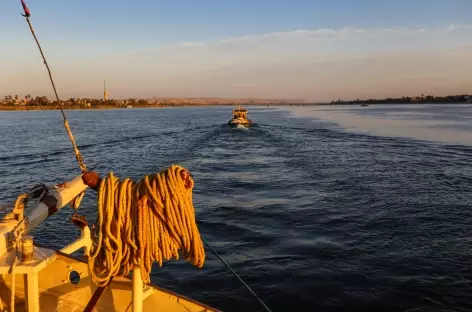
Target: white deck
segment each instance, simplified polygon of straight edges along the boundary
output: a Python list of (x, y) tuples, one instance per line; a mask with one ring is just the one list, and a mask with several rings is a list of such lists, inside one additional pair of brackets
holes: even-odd
[[(39, 311), (59, 311), (70, 312), (83, 310), (97, 288), (89, 275), (87, 263), (68, 255), (45, 248), (35, 247), (35, 256), (38, 260), (34, 263), (27, 265), (30, 267), (41, 263), (38, 267)], [(169, 291), (148, 284), (143, 291), (143, 311), (176, 312), (196, 312), (219, 311), (210, 307)], [(132, 284), (129, 278), (116, 277), (103, 293), (93, 311), (131, 311), (132, 293)], [(11, 265), (11, 258), (7, 256), (0, 260), (0, 311), (10, 311), (11, 289), (12, 275), (1, 269)], [(15, 283), (15, 311), (26, 311), (25, 287), (26, 271), (22, 264), (18, 263), (14, 270), (16, 278)], [(77, 284), (72, 283), (69, 277), (71, 273), (80, 275), (80, 279)]]

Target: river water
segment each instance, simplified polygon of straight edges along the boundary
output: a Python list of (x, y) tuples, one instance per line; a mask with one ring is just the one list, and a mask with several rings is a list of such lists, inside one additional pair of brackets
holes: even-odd
[[(231, 107), (220, 107), (67, 111), (72, 130), (88, 167), (104, 175), (111, 170), (120, 177), (140, 178), (177, 163), (189, 168), (195, 181), (194, 200), (199, 228), (204, 237), (274, 311), (470, 311), (472, 307), (472, 273), (470, 267), (472, 252), (472, 171), (470, 163), (472, 152), (472, 105), (411, 105), (397, 106), (379, 105), (366, 107), (354, 106), (286, 107), (249, 107), (249, 116), (257, 125), (249, 130), (230, 129), (225, 125), (231, 114)], [(72, 179), (79, 171), (58, 111), (0, 112), (0, 203), (11, 203), (18, 194), (39, 182), (54, 183)], [(160, 286), (173, 290), (226, 311), (264, 311), (230, 272), (207, 249), (207, 261), (201, 271), (182, 261), (172, 261), (154, 270), (152, 280)], [(57, 249), (81, 234), (69, 222), (72, 211), (68, 208), (54, 215), (34, 232), (37, 242)], [(95, 194), (88, 192), (79, 211), (92, 223), (95, 217)]]

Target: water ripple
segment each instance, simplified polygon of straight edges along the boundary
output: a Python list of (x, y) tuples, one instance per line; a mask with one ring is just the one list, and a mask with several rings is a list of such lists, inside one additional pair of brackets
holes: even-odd
[[(229, 117), (227, 106), (213, 108), (91, 111), (68, 111), (71, 126), (87, 164), (102, 174), (113, 171), (120, 177), (130, 176), (136, 179), (175, 163), (180, 163), (189, 168), (195, 180), (194, 199), (199, 227), (203, 235), (255, 290), (274, 311), (314, 310), (329, 311), (471, 311), (472, 276), (469, 264), (471, 256), (472, 192), (471, 146), (377, 135), (373, 133), (348, 132), (336, 123), (310, 118), (293, 118), (280, 110), (251, 108), (249, 112), (258, 125), (248, 131), (227, 128), (224, 123)], [(58, 182), (72, 178), (79, 171), (57, 112), (12, 112), (0, 114), (0, 202), (12, 201), (16, 195), (38, 182)], [(226, 311), (256, 311), (260, 308), (247, 292), (208, 250), (206, 265), (201, 271), (182, 261), (166, 263), (162, 269), (155, 265), (152, 280), (162, 286), (180, 292)], [(69, 223), (71, 210), (63, 209), (34, 232), (38, 242), (54, 247), (61, 247), (80, 234)], [(94, 207), (95, 195), (88, 191), (80, 210), (93, 223), (96, 213)], [(405, 107), (403, 113), (396, 111), (398, 118), (411, 118), (418, 109)]]

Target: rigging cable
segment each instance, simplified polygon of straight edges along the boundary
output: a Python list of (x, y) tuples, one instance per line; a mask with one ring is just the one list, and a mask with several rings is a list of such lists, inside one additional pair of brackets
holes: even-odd
[(206, 244), (219, 260), (230, 270), (233, 274), (246, 288), (261, 304), (267, 312), (272, 312), (271, 310), (259, 297), (250, 287), (249, 285), (244, 282), (244, 281), (231, 267), (216, 251), (203, 237), (201, 237), (202, 241)]
[(57, 103), (62, 115), (64, 123), (64, 126), (68, 134), (70, 140), (73, 146), (74, 151), (76, 158), (79, 163), (79, 166), (82, 172), (86, 172), (87, 168), (84, 163), (83, 158), (76, 144), (75, 139), (73, 135), (58, 95), (52, 75), (48, 64), (45, 56), (33, 28), (29, 18), (31, 14), (24, 0), (21, 0), (21, 2), (24, 12), (25, 13), (20, 15), (24, 16), (28, 24), (30, 30), (37, 45), (49, 75), (50, 80), (53, 88)]

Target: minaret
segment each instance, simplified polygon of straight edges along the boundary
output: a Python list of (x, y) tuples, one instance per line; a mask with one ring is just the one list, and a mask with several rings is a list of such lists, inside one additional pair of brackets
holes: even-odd
[(106, 80), (104, 80), (104, 101), (107, 101), (108, 97), (108, 93), (106, 89)]

